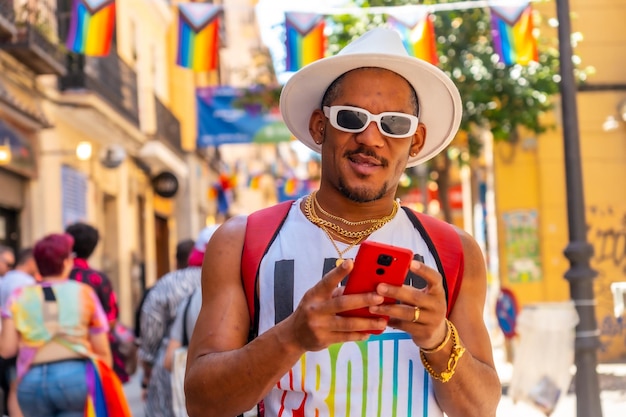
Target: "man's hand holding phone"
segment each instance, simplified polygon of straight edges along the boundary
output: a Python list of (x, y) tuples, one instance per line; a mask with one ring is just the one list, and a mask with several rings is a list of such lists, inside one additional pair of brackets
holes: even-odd
[[(411, 250), (404, 248), (371, 241), (363, 241), (354, 260), (354, 268), (350, 273), (343, 294), (345, 295), (375, 292), (378, 284), (385, 283), (395, 286), (402, 286), (405, 281), (413, 255)], [(388, 321), (388, 317), (371, 313), (367, 307), (343, 312), (339, 315), (350, 317), (382, 317)], [(396, 304), (395, 298), (385, 297), (384, 304)], [(370, 330), (369, 333), (380, 334), (383, 330)]]

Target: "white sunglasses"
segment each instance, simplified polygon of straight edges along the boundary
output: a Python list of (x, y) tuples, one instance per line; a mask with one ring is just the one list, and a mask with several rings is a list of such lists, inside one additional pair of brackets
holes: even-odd
[(342, 131), (352, 133), (359, 133), (364, 131), (372, 121), (376, 122), (379, 130), (383, 135), (394, 138), (403, 138), (411, 136), (416, 132), (418, 125), (418, 117), (410, 114), (398, 112), (385, 112), (378, 114), (373, 114), (366, 110), (361, 108), (350, 106), (337, 105), (335, 106), (323, 106), (324, 115), (329, 119), (331, 125), (335, 128)]

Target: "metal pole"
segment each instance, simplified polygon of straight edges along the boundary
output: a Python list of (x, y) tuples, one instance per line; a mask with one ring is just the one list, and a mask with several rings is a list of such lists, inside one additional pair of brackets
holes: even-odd
[(556, 0), (557, 10), (561, 81), (560, 85), (562, 104), (562, 119), (564, 135), (564, 143), (569, 239), (569, 243), (564, 252), (570, 263), (570, 268), (565, 274), (565, 278), (569, 281), (571, 298), (574, 302), (580, 320), (576, 329), (575, 350), (575, 359), (576, 369), (575, 383), (577, 402), (577, 417), (602, 417), (597, 370), (597, 349), (599, 345), (599, 332), (596, 321), (593, 281), (597, 273), (591, 269), (589, 261), (593, 254), (593, 248), (586, 240), (586, 231), (585, 208), (583, 188), (576, 97), (576, 87), (573, 68), (572, 57), (570, 12), (568, 0)]

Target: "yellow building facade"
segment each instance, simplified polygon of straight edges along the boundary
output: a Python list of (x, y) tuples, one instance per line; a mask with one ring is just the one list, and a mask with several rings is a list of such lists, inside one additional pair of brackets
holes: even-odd
[[(622, 0), (605, 0), (592, 3), (574, 0), (570, 4), (572, 15), (572, 31), (582, 34), (583, 40), (576, 45), (575, 52), (581, 59), (582, 65), (595, 67), (595, 72), (577, 92), (580, 150), (587, 230), (587, 241), (595, 248), (590, 266), (598, 273), (594, 283), (596, 306), (595, 311), (600, 334), (599, 361), (623, 360), (626, 356), (626, 329), (623, 310), (614, 309), (620, 298), (611, 292), (612, 283), (626, 282), (626, 189), (621, 183), (626, 176), (626, 115), (620, 105), (626, 107), (626, 73), (622, 70), (626, 64), (626, 34), (621, 28), (623, 18), (626, 14), (626, 2)], [(569, 283), (563, 276), (570, 266), (563, 253), (569, 242), (563, 132), (561, 121), (560, 104), (557, 100), (554, 114), (546, 117), (545, 124), (553, 124), (557, 127), (537, 137), (522, 132), (517, 144), (497, 143), (494, 149), (494, 171), (499, 243), (499, 271), (501, 286), (512, 291), (521, 307), (531, 303), (570, 300)], [(537, 4), (535, 8), (545, 17), (556, 17), (555, 2)]]
[[(193, 152), (194, 146), (182, 147), (181, 130), (189, 138), (196, 125), (184, 125), (177, 115), (193, 112), (193, 99), (180, 105), (172, 91), (184, 91), (193, 97), (194, 80), (174, 73), (176, 51), (172, 46), (177, 13), (166, 0), (131, 0), (116, 2), (116, 19), (112, 46), (108, 56), (94, 57), (69, 53), (63, 44), (68, 30), (71, 2), (33, 0), (23, 7), (21, 2), (8, 0), (0, 5), (0, 92), (9, 91), (10, 95), (0, 94), (0, 124), (11, 138), (3, 149), (9, 149), (10, 160), (0, 160), (0, 225), (0, 241), (17, 249), (31, 245), (45, 234), (62, 231), (70, 222), (85, 221), (100, 230), (100, 242), (89, 262), (93, 267), (104, 270), (111, 279), (118, 297), (121, 321), (133, 325), (135, 309), (146, 287), (150, 286), (163, 274), (173, 269), (176, 242), (185, 238), (195, 238), (204, 225), (207, 214), (206, 193), (200, 188), (206, 162)], [(75, 149), (86, 144), (91, 151), (91, 157), (78, 158)], [(163, 195), (163, 184), (177, 183), (175, 195)], [(163, 172), (171, 176), (167, 182), (158, 181)]]

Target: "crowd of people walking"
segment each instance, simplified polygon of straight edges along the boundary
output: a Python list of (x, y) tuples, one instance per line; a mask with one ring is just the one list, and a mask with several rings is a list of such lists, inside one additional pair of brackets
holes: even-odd
[[(134, 329), (120, 323), (116, 291), (111, 280), (104, 272), (92, 267), (89, 261), (100, 240), (99, 230), (88, 224), (80, 222), (68, 226), (63, 233), (54, 233), (44, 236), (31, 247), (26, 247), (15, 253), (12, 248), (0, 245), (0, 309), (2, 320), (0, 339), (0, 415), (9, 417), (100, 416), (98, 408), (103, 404), (93, 386), (101, 386), (108, 415), (131, 416), (121, 385), (129, 383), (134, 372), (139, 371), (146, 416), (174, 416), (172, 392), (183, 393), (182, 378), (179, 386), (172, 387), (170, 366), (166, 357), (170, 345), (181, 337), (169, 337), (180, 307), (198, 291), (205, 246), (217, 226), (204, 228), (196, 239), (184, 239), (176, 247), (176, 268), (158, 279), (155, 285), (146, 289), (136, 311)], [(198, 313), (199, 301), (186, 311), (187, 318)], [(183, 404), (177, 415), (186, 415)], [(116, 401), (110, 402), (110, 396), (117, 397)], [(94, 383), (94, 378), (99, 378), (100, 384)]]

